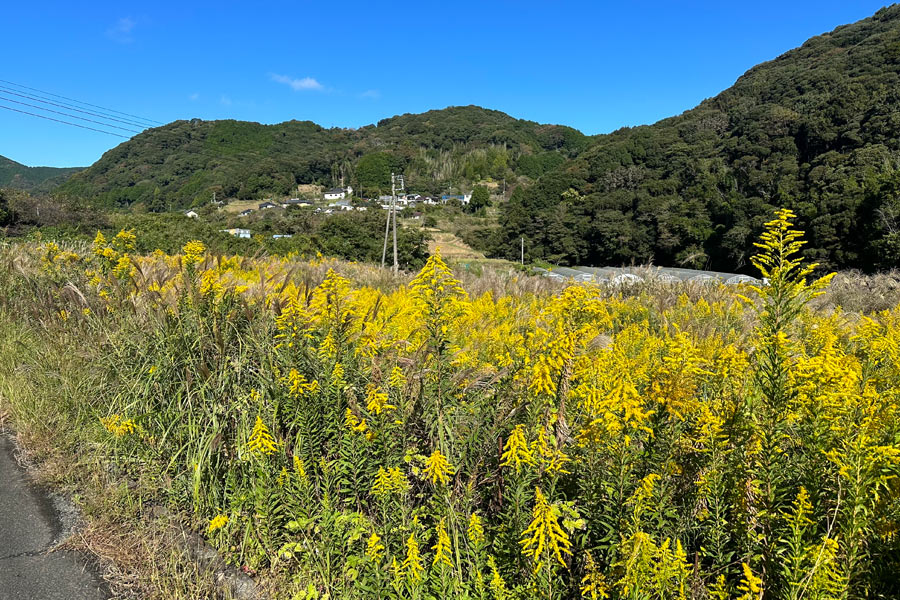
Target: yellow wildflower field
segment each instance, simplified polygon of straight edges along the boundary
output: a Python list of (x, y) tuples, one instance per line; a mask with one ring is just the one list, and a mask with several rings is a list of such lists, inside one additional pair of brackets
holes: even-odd
[(372, 268), (318, 258), (210, 256), (199, 241), (187, 242), (181, 255), (134, 256), (134, 238), (126, 231), (108, 241), (101, 235), (83, 252), (50, 243), (5, 255), (2, 306), (36, 318), (59, 341), (105, 336), (116, 385), (84, 405), (103, 452), (134, 474), (160, 482), (153, 499), (185, 510), (229, 561), (277, 580), (283, 597), (398, 598), (887, 598), (900, 596), (900, 403), (900, 308), (867, 314), (814, 307), (831, 282), (802, 259), (802, 234), (792, 228), (793, 213), (782, 209), (766, 227), (754, 262), (766, 285), (615, 289), (585, 283), (551, 288), (521, 274), (522, 284), (462, 281), (436, 252), (416, 276), (395, 278)]

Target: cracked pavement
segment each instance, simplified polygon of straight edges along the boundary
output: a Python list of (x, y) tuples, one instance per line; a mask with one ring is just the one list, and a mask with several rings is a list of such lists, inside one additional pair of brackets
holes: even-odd
[(6, 435), (0, 433), (0, 600), (101, 600), (109, 597), (105, 583), (86, 563), (79, 554), (69, 551), (51, 551), (61, 540), (62, 525), (50, 498), (34, 485), (14, 458), (14, 442)]

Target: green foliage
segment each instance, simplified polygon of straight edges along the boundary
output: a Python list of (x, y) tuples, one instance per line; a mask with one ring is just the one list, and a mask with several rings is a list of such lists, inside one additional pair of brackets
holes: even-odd
[[(900, 150), (900, 105), (894, 91), (900, 84), (897, 50), (900, 45), (900, 7), (891, 5), (869, 18), (808, 40), (803, 46), (748, 71), (730, 88), (681, 115), (647, 126), (625, 128), (599, 138), (572, 161), (545, 167), (542, 155), (523, 155), (518, 158), (519, 172), (541, 180), (513, 197), (500, 218), (500, 230), (486, 248), (495, 255), (514, 259), (517, 239), (524, 235), (530, 257), (568, 264), (623, 264), (631, 261), (732, 271), (750, 269), (751, 244), (775, 205), (793, 209), (809, 239), (804, 254), (826, 268), (891, 268), (900, 265), (897, 154)], [(577, 190), (578, 196), (562, 196), (568, 187)]]
[(473, 190), (470, 202), (466, 208), (470, 212), (478, 212), (479, 210), (490, 206), (490, 193), (487, 187), (482, 185), (476, 185)]
[(13, 217), (6, 195), (6, 192), (0, 187), (0, 227), (4, 227), (12, 223)]
[(37, 193), (50, 191), (60, 184), (69, 176), (84, 169), (78, 167), (66, 168), (44, 167), (28, 167), (0, 155), (0, 187), (7, 187)]
[(356, 176), (359, 187), (362, 191), (377, 195), (390, 190), (391, 186), (391, 156), (384, 151), (365, 155), (359, 159), (356, 169)]
[(57, 192), (68, 197), (86, 198), (108, 207), (128, 207), (142, 202), (156, 212), (161, 206), (187, 207), (217, 191), (219, 198), (257, 199), (270, 195), (293, 195), (298, 184), (338, 185), (342, 180), (371, 195), (390, 190), (390, 171), (405, 173), (408, 190), (440, 194), (450, 187), (466, 187), (483, 178), (515, 178), (519, 155), (534, 154), (571, 157), (587, 146), (588, 138), (574, 129), (517, 120), (500, 112), (469, 106), (395, 117), (356, 130), (326, 129), (310, 122), (293, 121), (272, 125), (235, 121), (179, 121), (149, 130), (111, 150), (88, 169), (69, 179)]

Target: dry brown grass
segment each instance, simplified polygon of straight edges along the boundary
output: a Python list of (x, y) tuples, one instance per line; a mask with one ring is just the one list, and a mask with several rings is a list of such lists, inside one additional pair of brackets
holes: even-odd
[(223, 210), (228, 213), (237, 214), (247, 209), (257, 210), (259, 204), (263, 201), (257, 200), (250, 200), (240, 201), (236, 200), (231, 202), (224, 206)]
[(428, 229), (431, 239), (428, 244), (429, 253), (433, 254), (439, 248), (443, 258), (449, 261), (463, 259), (483, 259), (486, 257), (481, 253), (476, 251), (469, 246), (453, 233), (441, 231), (436, 229)]
[(900, 271), (893, 270), (886, 272), (868, 275), (855, 271), (847, 271), (838, 273), (824, 295), (815, 300), (813, 305), (817, 308), (828, 310), (839, 307), (844, 311), (850, 313), (868, 314), (892, 309), (900, 304)]

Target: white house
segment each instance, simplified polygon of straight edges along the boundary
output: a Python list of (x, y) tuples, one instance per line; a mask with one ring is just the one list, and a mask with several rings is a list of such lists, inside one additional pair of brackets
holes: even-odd
[(354, 210), (352, 203), (349, 199), (341, 199), (336, 202), (329, 204), (329, 208), (335, 209), (343, 211), (350, 211)]
[(250, 238), (252, 233), (249, 229), (233, 228), (220, 231), (224, 233), (228, 233), (233, 236), (241, 238)]
[(329, 201), (343, 200), (348, 197), (352, 195), (353, 188), (348, 186), (347, 188), (342, 188), (338, 187), (327, 190), (324, 194), (324, 198), (326, 201), (331, 200)]

